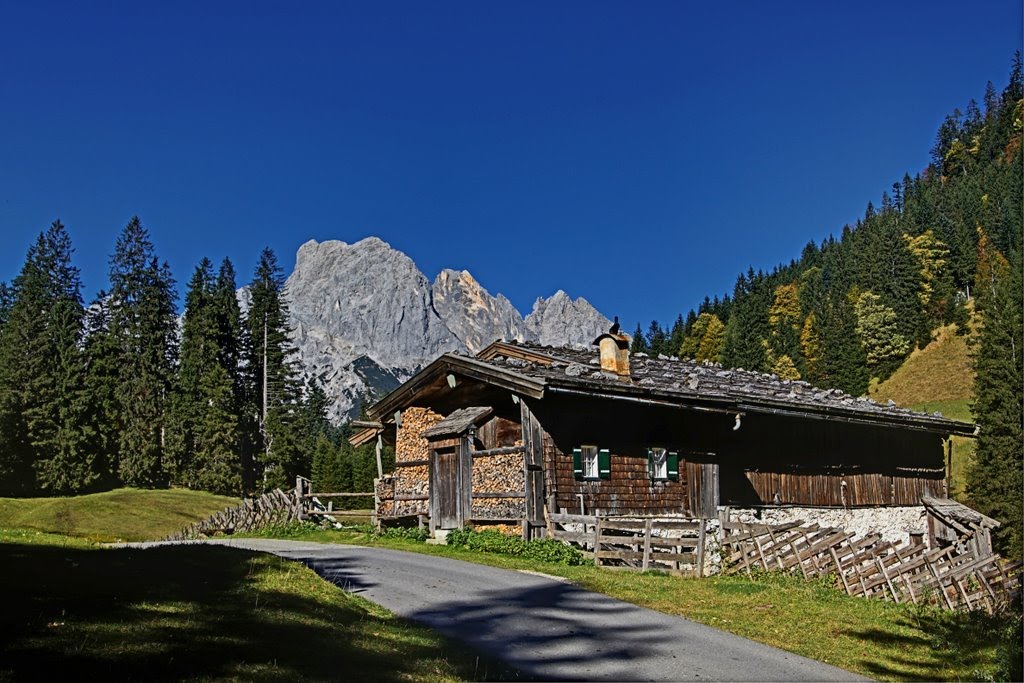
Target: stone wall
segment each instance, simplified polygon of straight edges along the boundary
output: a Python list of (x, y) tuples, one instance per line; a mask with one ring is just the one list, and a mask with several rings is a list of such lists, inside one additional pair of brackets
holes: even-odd
[(923, 506), (911, 506), (843, 509), (839, 508), (788, 507), (751, 509), (730, 509), (730, 519), (744, 523), (776, 525), (798, 520), (808, 523), (816, 523), (823, 527), (840, 527), (852, 534), (863, 537), (871, 533), (879, 533), (886, 542), (910, 542), (910, 532), (922, 533), (926, 531), (926, 512)]

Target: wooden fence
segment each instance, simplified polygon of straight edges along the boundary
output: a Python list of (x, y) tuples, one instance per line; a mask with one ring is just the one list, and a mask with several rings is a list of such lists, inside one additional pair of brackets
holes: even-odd
[[(312, 481), (302, 476), (297, 476), (296, 481), (295, 497), (299, 502), (303, 519), (318, 515), (329, 518), (334, 522), (340, 517), (351, 517), (366, 518), (368, 510), (372, 519), (376, 510), (376, 497), (374, 492), (340, 492), (316, 493), (312, 492)], [(368, 498), (368, 505), (374, 508), (355, 510), (333, 510), (333, 500), (347, 500), (355, 498)], [(328, 501), (325, 506), (324, 500)]]
[(192, 524), (181, 531), (164, 539), (170, 541), (192, 540), (211, 535), (251, 531), (275, 524), (283, 524), (301, 519), (301, 509), (294, 496), (276, 489), (253, 500), (247, 500), (237, 506), (229, 508), (214, 514), (204, 520)]
[(1021, 588), (1021, 562), (1007, 562), (994, 553), (978, 555), (973, 550), (957, 551), (955, 546), (929, 550), (925, 545), (884, 542), (878, 534), (857, 537), (840, 528), (821, 527), (798, 521), (774, 526), (725, 522), (723, 544), (725, 573), (750, 572), (755, 569), (798, 572), (806, 578), (834, 574), (848, 594), (916, 604), (929, 603), (949, 609), (985, 609), (992, 612), (1018, 598)]
[(705, 520), (663, 519), (646, 519), (636, 520), (565, 514), (551, 514), (549, 518), (549, 533), (552, 537), (578, 546), (601, 567), (642, 570), (657, 569), (676, 574), (695, 576), (703, 575), (705, 537)]

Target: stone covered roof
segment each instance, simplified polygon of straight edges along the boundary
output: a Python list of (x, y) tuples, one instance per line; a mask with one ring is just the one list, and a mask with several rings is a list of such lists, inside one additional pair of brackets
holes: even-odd
[(973, 432), (973, 425), (944, 418), (940, 413), (925, 414), (898, 407), (891, 401), (883, 405), (866, 397), (854, 397), (837, 389), (819, 389), (804, 381), (784, 380), (775, 375), (736, 369), (726, 369), (717, 364), (700, 363), (666, 356), (652, 357), (642, 353), (630, 354), (630, 377), (626, 378), (601, 370), (597, 349), (585, 350), (539, 346), (535, 344), (498, 342), (483, 351), (475, 358), (492, 366), (543, 380), (546, 386), (574, 387), (600, 393), (621, 393), (647, 395), (680, 402), (717, 403), (739, 410), (748, 408), (797, 413), (825, 413), (882, 422), (912, 423), (922, 428), (966, 434)]

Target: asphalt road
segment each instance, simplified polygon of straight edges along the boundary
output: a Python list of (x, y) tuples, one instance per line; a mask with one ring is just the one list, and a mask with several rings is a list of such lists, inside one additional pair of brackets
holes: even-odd
[(210, 542), (267, 552), (305, 563), (322, 576), (346, 590), (360, 595), (399, 615), (414, 620), (508, 663), (530, 678), (542, 680), (604, 680), (820, 681), (863, 680), (854, 674), (703, 625), (622, 602), (551, 577), (484, 566), (436, 556), (383, 549), (264, 539), (229, 539)]

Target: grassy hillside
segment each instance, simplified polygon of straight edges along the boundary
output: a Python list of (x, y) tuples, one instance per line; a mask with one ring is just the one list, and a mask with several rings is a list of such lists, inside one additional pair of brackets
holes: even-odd
[(24, 529), (80, 537), (99, 542), (157, 540), (215, 512), (238, 503), (234, 498), (181, 489), (152, 490), (120, 489), (107, 492), (74, 497), (56, 498), (0, 498), (0, 529)]
[(897, 371), (884, 382), (871, 385), (869, 392), (870, 397), (882, 402), (892, 400), (899, 405), (907, 407), (940, 403), (957, 412), (958, 419), (968, 418), (957, 405), (965, 407), (972, 395), (974, 375), (971, 365), (967, 337), (958, 335), (954, 324), (937, 329), (936, 339), (923, 349), (916, 349)]
[[(970, 356), (968, 337), (957, 335), (955, 325), (949, 325), (938, 329), (935, 340), (923, 349), (916, 349), (897, 371), (884, 382), (871, 384), (869, 396), (880, 402), (891, 400), (898, 405), (927, 413), (939, 412), (947, 418), (965, 421), (973, 421), (970, 408), (974, 379)], [(953, 436), (953, 458), (949, 475), (951, 496), (968, 502), (964, 485), (967, 470), (973, 457), (974, 439)]]

